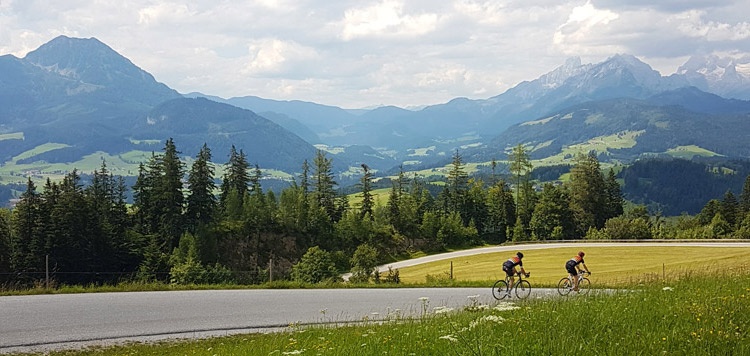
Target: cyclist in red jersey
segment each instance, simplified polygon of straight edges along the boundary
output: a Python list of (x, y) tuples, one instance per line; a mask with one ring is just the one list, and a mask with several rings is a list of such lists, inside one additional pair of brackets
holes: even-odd
[(591, 273), (585, 263), (583, 258), (585, 254), (583, 251), (579, 251), (578, 254), (566, 262), (565, 266), (566, 270), (569, 274), (570, 278), (573, 280), (574, 286), (573, 291), (579, 291), (578, 285), (578, 281), (577, 275), (582, 271), (579, 265), (583, 265), (586, 272)]
[(506, 272), (507, 277), (510, 279), (509, 290), (513, 288), (515, 281), (514, 276), (519, 273), (517, 272), (515, 267), (518, 266), (520, 267), (520, 273), (528, 276), (528, 273), (524, 270), (522, 261), (524, 254), (520, 251), (516, 253), (516, 256), (514, 256), (505, 261), (502, 268), (504, 272)]

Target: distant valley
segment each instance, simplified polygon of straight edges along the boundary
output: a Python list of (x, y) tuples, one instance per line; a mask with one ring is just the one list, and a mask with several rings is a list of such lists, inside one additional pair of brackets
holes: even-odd
[(153, 152), (161, 151), (165, 140), (171, 137), (188, 161), (204, 143), (210, 147), (219, 170), (233, 145), (247, 153), (249, 163), (260, 167), (274, 184), (288, 184), (298, 175), (305, 160), (311, 161), (319, 148), (332, 158), (340, 187), (354, 186), (363, 172), (359, 167), (366, 163), (380, 178), (402, 170), (427, 176), (439, 174), (457, 151), (479, 176), (487, 173), (491, 161), (503, 162), (509, 149), (521, 143), (529, 149), (535, 167), (566, 166), (574, 154), (594, 151), (604, 166), (627, 166), (640, 159), (658, 157), (725, 161), (746, 160), (750, 155), (750, 73), (742, 73), (730, 63), (720, 67), (715, 57), (692, 58), (672, 76), (663, 76), (633, 56), (620, 54), (598, 64), (583, 64), (575, 57), (542, 77), (522, 83), (494, 97), (481, 100), (457, 98), (446, 103), (413, 110), (391, 107), (362, 110), (349, 110), (302, 101), (279, 101), (253, 97), (221, 98), (202, 93), (179, 94), (95, 38), (84, 39), (59, 36), (22, 58), (0, 55), (0, 204), (4, 204), (21, 190), (27, 177), (56, 179), (75, 167), (86, 174), (99, 167), (103, 159), (114, 174), (132, 177)]

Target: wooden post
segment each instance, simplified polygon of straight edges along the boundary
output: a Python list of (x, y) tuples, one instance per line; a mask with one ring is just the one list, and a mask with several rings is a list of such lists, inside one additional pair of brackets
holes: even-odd
[(453, 272), (453, 263), (451, 260), (450, 265), (450, 280), (453, 280), (454, 277)]
[(665, 271), (665, 263), (663, 263), (663, 280), (666, 280)]
[(269, 282), (273, 282), (273, 260), (272, 257), (269, 261)]
[(50, 287), (49, 274), (49, 255), (46, 255), (45, 260), (45, 281), (46, 289), (49, 289)]

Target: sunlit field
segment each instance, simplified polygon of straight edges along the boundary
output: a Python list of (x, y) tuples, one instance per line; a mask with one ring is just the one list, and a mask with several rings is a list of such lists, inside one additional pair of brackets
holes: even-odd
[[(585, 263), (593, 273), (590, 278), (596, 286), (620, 287), (643, 281), (681, 276), (688, 274), (705, 274), (727, 269), (750, 266), (750, 248), (742, 247), (707, 247), (649, 246), (605, 247), (585, 247)], [(514, 254), (506, 252), (482, 254), (427, 263), (399, 269), (401, 281), (405, 283), (424, 284), (430, 275), (432, 280), (450, 277), (451, 261), (455, 283), (470, 281), (487, 281), (488, 285), (493, 281), (504, 277), (501, 267), (502, 263)], [(525, 250), (519, 245), (519, 250), (524, 252), (523, 266), (532, 274), (529, 280), (533, 286), (554, 286), (560, 278), (566, 275), (564, 264), (579, 251), (579, 247)]]

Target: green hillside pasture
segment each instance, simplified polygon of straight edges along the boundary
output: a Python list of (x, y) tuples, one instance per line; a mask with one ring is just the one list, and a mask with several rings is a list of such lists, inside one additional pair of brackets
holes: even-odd
[(680, 146), (667, 150), (666, 153), (676, 158), (691, 159), (695, 156), (706, 157), (715, 157), (720, 155), (716, 153), (698, 146), (692, 145), (687, 146)]
[(542, 159), (533, 161), (534, 166), (540, 166), (555, 165), (569, 163), (569, 157), (573, 157), (577, 154), (582, 153), (587, 153), (593, 151), (597, 153), (607, 153), (609, 149), (631, 148), (635, 146), (637, 137), (646, 131), (627, 131), (607, 136), (601, 136), (593, 138), (583, 143), (573, 145), (564, 147), (559, 154)]
[[(371, 193), (373, 196), (374, 202), (376, 206), (385, 206), (387, 203), (391, 192), (391, 188), (382, 188), (380, 189), (372, 190)], [(363, 199), (360, 191), (357, 193), (349, 194), (347, 197), (351, 207), (359, 208), (361, 205)]]
[(0, 134), (0, 141), (7, 140), (14, 140), (12, 139), (22, 140), (24, 139), (24, 135), (23, 132), (15, 132), (17, 133), (12, 133)]
[[(102, 162), (106, 161), (107, 168), (113, 175), (126, 177), (137, 175), (140, 163), (146, 164), (152, 155), (151, 151), (132, 150), (121, 154), (115, 155), (100, 151), (86, 156), (76, 162), (64, 163), (49, 163), (42, 161), (24, 164), (16, 164), (18, 160), (31, 157), (56, 149), (67, 147), (67, 145), (59, 144), (45, 144), (14, 157), (12, 162), (7, 162), (0, 166), (0, 183), (5, 184), (25, 184), (28, 176), (31, 176), (35, 183), (43, 184), (48, 177), (53, 181), (59, 181), (74, 168), (79, 172), (89, 174), (101, 169)], [(279, 179), (290, 179), (294, 178), (287, 173), (276, 170), (262, 170), (264, 175)], [(214, 164), (215, 176), (220, 178), (223, 174), (224, 164)], [(189, 168), (195, 160), (191, 157), (182, 157), (182, 161), (186, 164)], [(153, 152), (159, 154), (162, 152)]]
[(12, 158), (12, 162), (16, 162), (20, 160), (30, 158), (40, 154), (59, 149), (63, 148), (70, 147), (70, 146), (66, 144), (56, 143), (47, 143), (40, 145), (31, 150), (26, 151)]
[[(25, 164), (20, 164), (8, 163), (0, 167), (0, 176), (4, 183), (17, 183), (22, 184), (26, 183), (27, 177), (31, 176), (35, 183), (43, 183), (48, 178), (54, 181), (59, 181), (74, 168), (83, 173), (90, 173), (101, 168), (102, 161), (105, 160), (109, 171), (115, 175), (128, 176), (135, 176), (138, 172), (138, 163), (132, 163), (136, 153), (129, 153), (125, 161), (122, 156), (113, 156), (103, 152), (97, 152), (84, 157), (79, 161), (68, 163), (49, 163), (42, 161)], [(34, 150), (37, 152), (30, 156), (42, 153), (41, 146)], [(146, 151), (139, 154), (145, 158)], [(20, 159), (20, 155), (13, 160)]]
[[(690, 274), (704, 274), (727, 268), (750, 267), (750, 248), (742, 247), (709, 247), (629, 246), (627, 247), (585, 247), (585, 262), (593, 273), (590, 277), (593, 283), (599, 286), (619, 287), (641, 282), (664, 278), (668, 280), (677, 279)], [(450, 267), (452, 261), (454, 278), (457, 282), (468, 281), (487, 281), (488, 285), (495, 280), (504, 278), (501, 264), (513, 254), (505, 252), (481, 254), (427, 263), (398, 269), (402, 283), (426, 284), (427, 276), (443, 278), (450, 275)], [(565, 262), (576, 254), (580, 247), (531, 250), (525, 252), (524, 268), (531, 273), (530, 282), (536, 286), (555, 286), (559, 279), (567, 275), (564, 268)], [(524, 251), (523, 246), (519, 246), (519, 251)]]
[(423, 313), (415, 318), (402, 318), (398, 311), (375, 317), (381, 320), (336, 327), (335, 325), (306, 327), (291, 325), (282, 332), (262, 334), (251, 334), (176, 342), (150, 343), (49, 353), (53, 355), (351, 355), (651, 355), (750, 355), (750, 270), (722, 274), (718, 278), (695, 276), (668, 284), (653, 284), (628, 292), (529, 300), (523, 302), (507, 301), (482, 304), (473, 296), (467, 296), (467, 306), (460, 311), (441, 306), (441, 301), (421, 300)]

